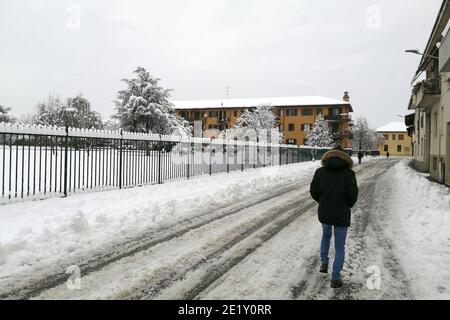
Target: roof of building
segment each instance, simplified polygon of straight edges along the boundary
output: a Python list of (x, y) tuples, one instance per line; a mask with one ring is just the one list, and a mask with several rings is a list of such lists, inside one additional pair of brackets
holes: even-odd
[(351, 109), (351, 104), (345, 101), (318, 96), (301, 96), (299, 97), (272, 97), (264, 98), (230, 99), (204, 100), (179, 100), (171, 101), (174, 105), (176, 109), (201, 109), (242, 108), (246, 108), (265, 104), (269, 104), (276, 107), (279, 106), (324, 106), (345, 105), (349, 105)]
[(407, 128), (404, 122), (391, 122), (377, 129), (377, 132), (407, 132)]

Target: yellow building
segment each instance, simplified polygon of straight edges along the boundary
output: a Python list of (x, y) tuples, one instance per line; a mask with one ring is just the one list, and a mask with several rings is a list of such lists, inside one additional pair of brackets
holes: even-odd
[(350, 148), (352, 143), (350, 135), (350, 130), (352, 107), (349, 101), (349, 97), (348, 92), (345, 92), (343, 99), (340, 100), (317, 96), (244, 99), (202, 100), (172, 101), (178, 114), (194, 125), (194, 122), (201, 122), (202, 126), (203, 136), (210, 138), (216, 138), (221, 131), (235, 125), (237, 120), (244, 111), (256, 106), (269, 104), (273, 106), (277, 115), (279, 128), (287, 144), (303, 145), (306, 142), (307, 132), (313, 125), (319, 116), (328, 121), (329, 125), (333, 132), (337, 134), (339, 142), (343, 148)]
[(399, 156), (408, 157), (412, 156), (412, 139), (408, 134), (407, 129), (405, 123), (401, 122), (393, 122), (377, 129), (377, 132), (384, 136), (380, 141), (379, 146), (379, 150), (381, 155), (386, 155), (388, 151), (391, 156)]

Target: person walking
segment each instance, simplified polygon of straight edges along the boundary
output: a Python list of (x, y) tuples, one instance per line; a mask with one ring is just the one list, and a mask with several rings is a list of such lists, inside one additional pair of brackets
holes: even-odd
[(386, 154), (387, 159), (388, 158), (390, 157), (390, 153), (388, 151)]
[(323, 154), (322, 161), (322, 167), (316, 170), (310, 186), (310, 193), (313, 199), (319, 203), (318, 216), (323, 231), (320, 249), (321, 266), (319, 272), (324, 273), (328, 273), (329, 258), (328, 258), (330, 243), (333, 231), (334, 233), (335, 248), (336, 252), (332, 270), (331, 287), (336, 288), (342, 287), (341, 271), (342, 271), (345, 258), (345, 244), (348, 228), (350, 227), (351, 215), (351, 209), (355, 204), (357, 200), (359, 192), (355, 173), (352, 169), (353, 162), (350, 156), (346, 153), (339, 146)]
[(358, 154), (358, 163), (361, 164), (362, 162), (362, 160), (363, 156), (364, 156), (362, 151), (359, 151)]

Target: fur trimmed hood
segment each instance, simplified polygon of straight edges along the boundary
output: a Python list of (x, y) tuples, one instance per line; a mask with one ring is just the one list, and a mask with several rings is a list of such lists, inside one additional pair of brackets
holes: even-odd
[(340, 150), (334, 149), (332, 149), (324, 154), (321, 161), (322, 162), (322, 166), (333, 169), (339, 169), (339, 167), (345, 167), (346, 164), (350, 170), (353, 166), (353, 161), (351, 157), (345, 152)]

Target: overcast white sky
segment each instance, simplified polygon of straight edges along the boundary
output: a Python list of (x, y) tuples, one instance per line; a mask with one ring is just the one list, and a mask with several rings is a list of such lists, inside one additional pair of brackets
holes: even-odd
[(11, 107), (15, 116), (32, 112), (37, 103), (45, 100), (50, 91), (64, 98), (82, 93), (90, 100), (94, 108), (107, 117), (113, 113), (116, 92), (124, 86), (120, 79), (131, 77), (136, 66), (142, 66), (161, 79), (164, 87), (174, 89), (173, 99), (209, 99), (226, 97), (226, 87), (231, 86), (231, 98), (246, 98), (272, 96), (320, 95), (332, 98), (342, 98), (344, 90), (349, 90), (356, 116), (365, 115), (374, 128), (391, 121), (402, 121), (396, 114), (405, 114), (411, 91), (409, 84), (420, 59), (420, 56), (403, 53), (405, 49), (424, 49), (442, 0), (185, 0), (122, 0), (0, 0), (0, 104)]

